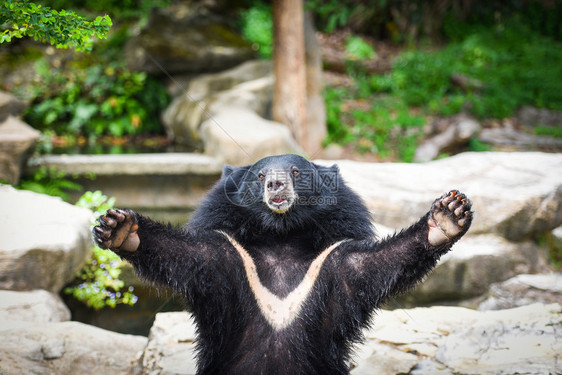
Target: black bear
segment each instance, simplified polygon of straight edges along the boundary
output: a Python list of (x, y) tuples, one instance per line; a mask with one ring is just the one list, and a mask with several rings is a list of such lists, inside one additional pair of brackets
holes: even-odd
[(183, 229), (161, 224), (127, 209), (109, 210), (93, 229), (95, 240), (103, 248), (109, 248), (131, 263), (142, 278), (170, 286), (186, 299), (198, 328), (198, 374), (348, 374), (352, 345), (361, 340), (363, 328), (369, 325), (374, 310), (388, 297), (411, 288), (433, 268), (438, 260), (468, 229), (472, 221), (471, 203), (462, 193), (453, 190), (436, 200), (427, 214), (410, 227), (386, 239), (378, 240), (372, 228), (369, 211), (360, 198), (345, 185), (336, 166), (322, 167), (295, 155), (283, 155), (265, 158), (252, 165), (238, 168), (226, 167), (221, 178)]

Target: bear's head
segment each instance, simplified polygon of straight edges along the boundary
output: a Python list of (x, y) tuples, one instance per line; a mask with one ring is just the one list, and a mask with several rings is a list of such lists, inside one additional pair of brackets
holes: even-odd
[(256, 212), (278, 215), (285, 215), (307, 205), (307, 210), (324, 205), (337, 204), (336, 194), (338, 186), (338, 169), (336, 165), (328, 168), (314, 164), (300, 156), (289, 154), (267, 157), (250, 166), (238, 168), (228, 166), (223, 170), (224, 191), (229, 200), (236, 205), (252, 209)]
[(192, 228), (218, 229), (233, 232), (238, 238), (266, 233), (284, 236), (293, 230), (302, 233), (312, 233), (314, 237), (343, 238), (367, 237), (373, 235), (370, 223), (370, 214), (360, 198), (345, 185), (339, 173), (339, 168), (335, 165), (326, 167), (313, 163), (298, 155), (287, 154), (267, 157), (252, 165), (241, 167), (225, 166), (221, 179), (194, 214), (189, 225)]

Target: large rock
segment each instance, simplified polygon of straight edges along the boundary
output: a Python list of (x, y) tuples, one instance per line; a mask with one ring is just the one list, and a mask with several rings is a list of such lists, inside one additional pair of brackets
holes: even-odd
[(162, 121), (165, 126), (168, 136), (178, 142), (202, 149), (204, 146), (201, 140), (200, 127), (203, 122), (217, 114), (224, 107), (238, 106), (251, 109), (261, 116), (266, 118), (270, 110), (273, 93), (273, 69), (271, 61), (263, 61), (253, 60), (244, 63), (234, 68), (219, 73), (202, 75), (192, 79), (187, 85), (184, 92), (172, 101), (162, 116)]
[(119, 334), (107, 331), (77, 322), (62, 322), (60, 323), (50, 323), (36, 324), (9, 329), (0, 330), (0, 365), (2, 374), (8, 375), (25, 374), (118, 374), (135, 373), (136, 362), (147, 341), (146, 337)]
[(0, 217), (0, 289), (23, 290), (43, 289), (58, 293), (62, 287), (74, 278), (85, 262), (92, 248), (90, 225), (92, 215), (91, 211), (65, 203), (61, 199), (38, 194), (28, 191), (19, 191), (9, 186), (0, 185), (0, 206), (2, 210)]
[(129, 65), (133, 70), (137, 70), (164, 75), (191, 72), (207, 72), (220, 71), (234, 66), (253, 57), (255, 54), (250, 45), (230, 27), (228, 22), (201, 6), (187, 1), (180, 1), (162, 9), (155, 9), (152, 14), (148, 23), (140, 33), (128, 43), (126, 48)]
[[(390, 227), (399, 228), (406, 227), (428, 211), (431, 203), (439, 196), (450, 189), (460, 189), (472, 200), (475, 216), (469, 234), (496, 232), (510, 240), (518, 241), (550, 230), (562, 224), (562, 155), (541, 153), (485, 153), (464, 153), (449, 158), (421, 164), (389, 163), (365, 163), (350, 161), (338, 161), (341, 173), (350, 186), (363, 197), (374, 216), (375, 221)], [(334, 161), (328, 161), (324, 164), (331, 165)]]
[(9, 321), (16, 322), (20, 321), (41, 323), (54, 322), (70, 321), (70, 311), (64, 304), (58, 295), (49, 292), (44, 290), (38, 290), (27, 292), (21, 292), (4, 290), (0, 290), (0, 322), (2, 322), (0, 329), (6, 329), (10, 327)]
[(11, 94), (4, 91), (0, 90), (0, 122), (2, 122), (8, 118), (8, 116), (18, 117), (21, 116), (27, 107), (27, 103)]
[[(162, 117), (168, 136), (179, 142), (204, 151), (207, 154), (232, 165), (240, 165), (252, 163), (263, 157), (276, 154), (293, 153), (304, 154), (304, 150), (296, 142), (287, 126), (265, 119), (270, 117), (273, 94), (274, 79), (271, 62), (257, 61), (249, 61), (233, 69), (215, 74), (208, 74), (192, 79), (188, 84), (185, 93), (177, 97), (166, 110)], [(317, 126), (317, 136), (321, 129)], [(314, 120), (309, 121), (318, 123), (319, 119)], [(311, 102), (315, 99), (310, 97)]]
[(151, 329), (148, 343), (142, 357), (143, 370), (143, 374), (147, 375), (158, 374), (191, 375), (196, 373), (195, 350), (196, 329), (186, 312), (173, 312), (171, 313), (161, 313), (157, 314), (152, 328)]
[(516, 116), (518, 121), (524, 125), (529, 126), (539, 126), (537, 125), (557, 127), (562, 125), (562, 111), (551, 110), (544, 108), (537, 108), (529, 106), (523, 106), (518, 112)]
[(544, 303), (549, 303), (560, 302), (562, 295), (562, 274), (558, 272), (532, 275), (526, 274), (522, 274), (500, 283), (492, 285), (485, 300), (480, 303), (479, 310), (496, 310), (522, 306), (537, 302)]
[(562, 365), (558, 358), (562, 350), (562, 307), (558, 304), (544, 305), (540, 303), (513, 309), (483, 312), (457, 307), (442, 307), (420, 308), (406, 310), (382, 311), (376, 316), (374, 327), (366, 333), (367, 343), (359, 347), (357, 354), (353, 361), (351, 375), (440, 374), (444, 375), (477, 374), (482, 375), (513, 374), (553, 374), (562, 372)]
[[(489, 312), (481, 312), (458, 307), (436, 307), (389, 311), (381, 311), (377, 314), (373, 328), (365, 331), (366, 343), (359, 345), (352, 360), (351, 375), (440, 374), (446, 375), (473, 374), (557, 373), (562, 371), (562, 366), (557, 358), (562, 349), (562, 307), (558, 304), (535, 304), (519, 308)], [(195, 373), (194, 351), (195, 329), (193, 323), (185, 313), (162, 313), (157, 315), (143, 357), (143, 374), (179, 374), (186, 375)]]
[[(269, 60), (248, 60), (232, 68), (215, 73), (200, 74), (196, 76), (191, 75), (183, 77), (184, 76), (175, 77), (173, 82), (170, 83), (169, 92), (175, 97), (187, 95), (190, 100), (196, 101), (204, 99), (212, 96), (219, 92), (228, 90), (242, 83), (266, 77), (273, 77), (273, 63)], [(182, 85), (175, 84), (176, 82), (183, 83)]]
[(15, 185), (19, 183), (21, 172), (31, 152), (40, 135), (40, 132), (32, 128), (18, 118), (9, 115), (5, 120), (0, 123), (0, 181), (4, 181)]
[(304, 152), (293, 138), (288, 127), (278, 123), (264, 119), (251, 110), (238, 107), (232, 107), (222, 111), (203, 123), (201, 127), (202, 134), (205, 145), (205, 153), (211, 155), (232, 165), (244, 165), (251, 164), (266, 156), (288, 153), (304, 154)]
[(519, 243), (510, 242), (496, 235), (489, 234), (464, 237), (454, 245), (452, 250), (441, 258), (436, 268), (423, 282), (401, 299), (410, 304), (416, 305), (439, 301), (457, 301), (482, 295), (487, 292), (491, 284), (503, 281), (522, 273), (532, 273), (540, 271), (546, 266), (537, 245), (530, 241)]

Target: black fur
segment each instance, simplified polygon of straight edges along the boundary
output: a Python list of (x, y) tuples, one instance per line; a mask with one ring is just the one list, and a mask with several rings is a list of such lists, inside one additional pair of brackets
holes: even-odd
[[(251, 166), (237, 168), (227, 167), (221, 178), (183, 230), (164, 225), (126, 210), (138, 224), (139, 248), (134, 252), (112, 249), (132, 263), (143, 278), (170, 286), (183, 295), (193, 310), (193, 315), (198, 328), (198, 374), (348, 374), (351, 346), (362, 339), (361, 331), (369, 324), (374, 310), (388, 297), (411, 288), (433, 268), (437, 261), (468, 228), (471, 220), (470, 203), (466, 203), (467, 223), (459, 235), (440, 246), (429, 245), (428, 238), (430, 212), (413, 225), (392, 237), (378, 241), (371, 226), (369, 212), (359, 197), (344, 184), (336, 166), (328, 168), (313, 164), (293, 154), (264, 159)], [(272, 328), (259, 309), (249, 285), (240, 255), (218, 230), (226, 232), (242, 245), (253, 258), (262, 284), (279, 298), (284, 298), (300, 283), (310, 264), (325, 248), (341, 240), (346, 240), (327, 257), (303, 309), (289, 326), (280, 330)], [(264, 187), (259, 175), (264, 170), (290, 171), (296, 167), (298, 175), (291, 175), (293, 185), (299, 199), (286, 213), (273, 213), (262, 200)], [(94, 234), (101, 244), (100, 233), (108, 228), (104, 221)]]

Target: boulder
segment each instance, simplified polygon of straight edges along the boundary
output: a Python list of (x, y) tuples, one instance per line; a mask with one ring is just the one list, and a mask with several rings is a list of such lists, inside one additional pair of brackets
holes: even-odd
[(27, 103), (24, 101), (7, 92), (0, 90), (0, 122), (4, 121), (10, 116), (17, 117), (21, 116), (27, 107)]
[(116, 374), (134, 373), (136, 362), (147, 341), (147, 337), (118, 334), (76, 322), (60, 322), (58, 323), (42, 323), (8, 329), (0, 330), (0, 356), (1, 372), (6, 375), (25, 374)]
[(376, 316), (373, 328), (365, 332), (368, 341), (359, 347), (356, 355), (352, 360), (352, 375), (393, 375), (398, 373), (411, 374), (480, 374), (484, 375), (509, 374), (553, 374), (562, 372), (562, 365), (558, 359), (559, 355), (562, 351), (562, 333), (559, 328), (562, 323), (562, 307), (558, 304), (534, 304), (513, 309), (482, 312), (459, 307), (436, 307), (389, 311), (382, 311)]
[(60, 322), (70, 320), (70, 311), (64, 304), (58, 295), (49, 292), (44, 290), (37, 290), (26, 292), (21, 292), (5, 290), (0, 290), (0, 321), (3, 322), (0, 329), (6, 329), (10, 327), (9, 321), (15, 322), (19, 321), (43, 323), (52, 322)]
[(493, 283), (503, 281), (522, 273), (531, 273), (541, 271), (546, 265), (536, 244), (530, 241), (518, 243), (511, 242), (497, 235), (489, 234), (464, 237), (454, 245), (452, 250), (441, 258), (436, 268), (427, 278), (408, 294), (399, 299), (411, 305), (434, 303), (438, 301), (458, 301), (479, 296), (486, 292)]
[[(562, 155), (532, 152), (524, 153), (483, 152), (481, 153), (464, 153), (449, 158), (421, 164), (391, 163), (367, 163), (351, 161), (338, 161), (344, 179), (355, 191), (361, 195), (374, 215), (374, 220), (384, 225), (395, 228), (402, 228), (409, 225), (427, 212), (432, 202), (443, 193), (451, 189), (460, 189), (472, 200), (475, 217), (469, 234), (476, 234), (494, 232), (516, 242), (549, 231), (562, 225)], [(333, 161), (318, 161), (326, 165), (332, 165)]]
[(545, 303), (554, 303), (560, 301), (562, 294), (562, 274), (558, 272), (554, 272), (546, 274), (538, 274), (534, 275), (526, 274), (522, 274), (500, 283), (493, 284), (488, 292), (485, 300), (481, 302), (478, 308), (480, 310), (496, 310), (510, 308), (527, 305), (538, 302)]
[(506, 127), (507, 128), (487, 128), (482, 130), (478, 138), (481, 142), (492, 145), (493, 149), (497, 151), (503, 150), (510, 151), (535, 151), (558, 152), (562, 152), (562, 139), (557, 138), (545, 135), (536, 135)]
[(205, 144), (205, 152), (231, 165), (244, 165), (251, 164), (266, 156), (278, 154), (291, 153), (303, 154), (304, 152), (293, 138), (288, 127), (278, 123), (264, 119), (251, 110), (238, 107), (232, 107), (228, 109), (224, 109), (208, 120), (203, 123), (201, 127), (202, 137)]
[(189, 316), (186, 312), (173, 312), (169, 313), (161, 313), (157, 314), (152, 328), (151, 329), (147, 345), (142, 356), (143, 374), (147, 375), (158, 374), (192, 375), (196, 373), (195, 350), (196, 329)]
[(2, 210), (0, 217), (0, 289), (23, 290), (43, 289), (56, 293), (76, 276), (76, 272), (81, 269), (90, 253), (92, 246), (90, 227), (92, 216), (91, 211), (68, 204), (57, 198), (26, 191), (19, 191), (9, 186), (0, 185), (0, 206)]
[(178, 97), (188, 94), (189, 98), (194, 101), (198, 101), (210, 97), (219, 92), (228, 90), (242, 83), (266, 77), (273, 77), (273, 62), (269, 60), (248, 60), (232, 68), (215, 73), (200, 74), (196, 76), (180, 76), (176, 77), (169, 83), (170, 87), (168, 89), (173, 97)]
[(528, 126), (536, 126), (540, 125), (545, 126), (557, 127), (562, 125), (562, 111), (551, 110), (544, 108), (537, 108), (529, 106), (523, 106), (516, 115), (517, 120), (522, 124)]
[(200, 149), (204, 148), (201, 139), (200, 128), (202, 123), (221, 111), (223, 107), (238, 106), (251, 109), (261, 116), (266, 118), (270, 110), (273, 93), (273, 69), (271, 61), (263, 61), (253, 60), (244, 63), (234, 68), (219, 73), (202, 75), (192, 79), (181, 94), (175, 98), (162, 115), (162, 121), (165, 126), (167, 134), (177, 142), (189, 145)]
[(178, 1), (164, 8), (154, 9), (147, 24), (136, 37), (127, 44), (126, 49), (128, 64), (132, 70), (143, 71), (163, 75), (170, 75), (189, 72), (194, 73), (220, 71), (234, 66), (252, 58), (255, 54), (251, 47), (250, 43), (246, 41), (229, 26), (229, 22), (204, 7), (188, 1)]
[[(351, 375), (440, 374), (445, 375), (464, 374), (559, 373), (562, 367), (557, 358), (562, 349), (562, 333), (559, 328), (562, 323), (562, 307), (558, 304), (534, 304), (527, 306), (505, 310), (482, 312), (459, 307), (435, 307), (388, 311), (382, 310), (376, 315), (373, 327), (364, 331), (366, 342), (357, 346), (351, 364)], [(195, 374), (194, 350), (195, 328), (187, 313), (159, 313), (156, 317), (143, 357), (143, 374)]]
[(40, 132), (34, 129), (16, 117), (9, 115), (0, 124), (0, 181), (4, 181), (15, 185), (19, 183), (21, 172), (36, 142), (39, 138)]

